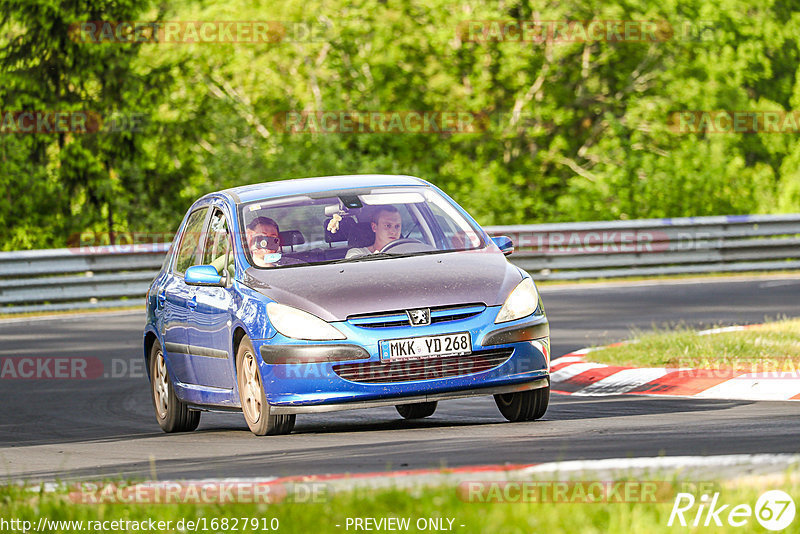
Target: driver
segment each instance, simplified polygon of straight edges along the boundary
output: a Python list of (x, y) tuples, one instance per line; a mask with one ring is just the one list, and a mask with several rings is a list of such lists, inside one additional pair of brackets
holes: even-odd
[(375, 238), (372, 246), (353, 248), (347, 251), (345, 258), (352, 258), (378, 252), (389, 243), (400, 238), (402, 227), (402, 220), (401, 215), (397, 208), (390, 205), (382, 206), (373, 216), (371, 223), (372, 230), (375, 234)]

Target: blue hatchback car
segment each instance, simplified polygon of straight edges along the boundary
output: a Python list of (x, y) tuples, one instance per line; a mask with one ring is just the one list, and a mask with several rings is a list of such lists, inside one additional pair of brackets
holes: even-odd
[(506, 260), (514, 248), (509, 237), (489, 237), (462, 208), (435, 186), (419, 178), (404, 176), (363, 175), (300, 179), (245, 186), (206, 195), (194, 203), (185, 216), (160, 271), (148, 291), (144, 349), (156, 419), (165, 432), (194, 431), (202, 411), (242, 411), (250, 430), (257, 435), (291, 433), (297, 414), (394, 405), (401, 416), (410, 420), (433, 415), (439, 400), (492, 395), (502, 415), (511, 422), (542, 418), (549, 403), (549, 326), (536, 286), (528, 274)]

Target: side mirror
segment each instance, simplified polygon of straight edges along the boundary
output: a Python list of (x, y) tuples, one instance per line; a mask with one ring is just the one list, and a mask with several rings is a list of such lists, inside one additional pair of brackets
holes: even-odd
[(196, 265), (188, 268), (185, 273), (184, 280), (187, 285), (198, 286), (211, 286), (226, 287), (227, 276), (220, 276), (216, 268), (211, 265)]
[(496, 236), (492, 238), (493, 242), (495, 243), (504, 255), (508, 256), (514, 252), (514, 246), (512, 241), (510, 237), (506, 236)]

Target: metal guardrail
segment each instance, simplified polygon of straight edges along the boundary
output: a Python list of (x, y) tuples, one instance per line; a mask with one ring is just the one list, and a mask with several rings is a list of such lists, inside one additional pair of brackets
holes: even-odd
[(144, 305), (144, 295), (161, 266), (170, 244), (159, 244), (86, 247), (76, 248), (6, 252), (0, 253), (0, 313), (16, 313)]
[(517, 247), (511, 261), (529, 272), (535, 279), (570, 280), (582, 278), (607, 278), (633, 276), (800, 269), (800, 214), (783, 215), (761, 215), (723, 216), (531, 225), (485, 227), (490, 235), (509, 235)]
[[(785, 270), (800, 269), (800, 214), (785, 215), (728, 216), (485, 227), (491, 235), (509, 235), (517, 248), (510, 259), (538, 280), (563, 280), (719, 272)], [(0, 313), (14, 313), (143, 305), (143, 297), (161, 265), (170, 244), (87, 247), (82, 248), (7, 252), (0, 253)]]

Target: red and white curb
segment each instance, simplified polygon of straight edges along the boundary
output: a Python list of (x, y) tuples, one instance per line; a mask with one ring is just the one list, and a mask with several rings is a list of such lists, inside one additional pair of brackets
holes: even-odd
[[(626, 394), (675, 396), (733, 400), (754, 400), (775, 401), (800, 400), (800, 372), (783, 371), (748, 373), (740, 371), (720, 369), (716, 370), (685, 368), (638, 368), (594, 363), (586, 359), (586, 355), (594, 349), (583, 349), (553, 360), (551, 366), (551, 392), (580, 396), (597, 396)], [(746, 329), (756, 325), (712, 329), (697, 333), (703, 335)]]

